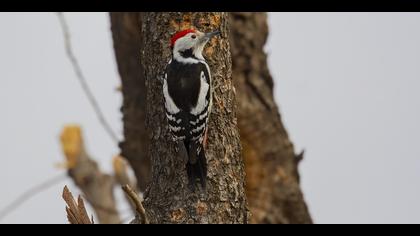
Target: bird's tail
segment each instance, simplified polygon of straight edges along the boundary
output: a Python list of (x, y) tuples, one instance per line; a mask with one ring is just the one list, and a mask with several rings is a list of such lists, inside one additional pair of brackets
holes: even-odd
[[(203, 148), (202, 144), (198, 142), (192, 141), (193, 142), (185, 143), (188, 155), (188, 161), (186, 165), (187, 175), (188, 175), (189, 183), (190, 188), (194, 191), (195, 189), (195, 185), (197, 178), (199, 179), (202, 187), (204, 190), (206, 187), (207, 165), (204, 148)], [(199, 152), (196, 150), (200, 150)]]

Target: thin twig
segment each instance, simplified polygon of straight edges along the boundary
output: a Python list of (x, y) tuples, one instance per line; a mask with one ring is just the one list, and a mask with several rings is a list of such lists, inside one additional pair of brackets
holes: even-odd
[(62, 12), (58, 12), (57, 15), (58, 16), (63, 33), (65, 44), (66, 53), (68, 57), (72, 64), (76, 76), (80, 83), (82, 88), (95, 112), (101, 124), (111, 139), (116, 143), (118, 143), (118, 139), (116, 135), (109, 124), (106, 120), (103, 113), (100, 108), (98, 103), (93, 94), (86, 81), (86, 79), (82, 71), (77, 59), (74, 54), (72, 48), (71, 44), (69, 28)]
[[(135, 189), (136, 184), (134, 180), (129, 177), (128, 172), (129, 165), (127, 161), (121, 156), (116, 156), (113, 158), (114, 176), (114, 177), (116, 181), (120, 186), (124, 186), (128, 184), (132, 189)], [(136, 213), (136, 207), (134, 203), (128, 195), (126, 193), (125, 197), (131, 207), (132, 210), (135, 215)]]
[(42, 183), (29, 189), (19, 196), (12, 202), (0, 211), (0, 221), (4, 218), (9, 214), (18, 208), (18, 207), (31, 198), (35, 195), (53, 186), (54, 185), (59, 183), (66, 179), (68, 177), (65, 175), (61, 174), (59, 175), (49, 179)]
[(141, 224), (149, 224), (149, 221), (144, 208), (139, 197), (135, 191), (128, 185), (125, 185), (121, 187), (127, 195), (128, 195), (135, 205), (136, 206), (136, 210), (140, 218), (141, 222)]

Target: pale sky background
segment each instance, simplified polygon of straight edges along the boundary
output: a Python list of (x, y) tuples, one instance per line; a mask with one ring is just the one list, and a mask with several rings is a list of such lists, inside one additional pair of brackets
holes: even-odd
[[(275, 94), (283, 120), (298, 151), (306, 149), (305, 158), (300, 167), (303, 191), (315, 223), (420, 223), (420, 124), (420, 42), (420, 13), (270, 13), (269, 18), (271, 34), (266, 48), (269, 55), (269, 64), (276, 83)], [(111, 157), (118, 153), (118, 148), (109, 138), (99, 124), (77, 81), (64, 51), (62, 33), (55, 13), (0, 13), (0, 144), (3, 162), (0, 166), (0, 210), (25, 190), (63, 172), (54, 166), (63, 161), (58, 138), (62, 126), (67, 123), (82, 124), (88, 149), (106, 171), (111, 171)], [(104, 113), (115, 131), (121, 133), (122, 129), (120, 109), (122, 97), (115, 89), (120, 85), (113, 52), (108, 15), (104, 13), (66, 13), (76, 54)], [(4, 219), (0, 223), (67, 223), (60, 191), (65, 183), (77, 194), (77, 189), (68, 179), (34, 197)], [(119, 207), (127, 213), (124, 206)]]

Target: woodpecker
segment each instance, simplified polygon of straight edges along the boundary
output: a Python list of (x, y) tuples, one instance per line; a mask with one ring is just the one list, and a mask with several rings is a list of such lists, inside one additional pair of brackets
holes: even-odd
[(186, 167), (190, 188), (195, 191), (195, 184), (197, 179), (199, 179), (202, 187), (205, 188), (206, 184), (207, 166), (204, 147), (207, 141), (207, 127), (212, 105), (212, 82), (210, 69), (202, 54), (203, 49), (209, 40), (213, 37), (220, 34), (219, 31), (208, 33), (204, 33), (194, 29), (189, 29), (178, 32), (171, 37), (170, 46), (172, 53), (172, 57), (167, 66), (165, 72), (163, 79), (163, 93), (165, 102), (166, 114), (169, 129), (175, 142), (182, 142), (188, 156)]

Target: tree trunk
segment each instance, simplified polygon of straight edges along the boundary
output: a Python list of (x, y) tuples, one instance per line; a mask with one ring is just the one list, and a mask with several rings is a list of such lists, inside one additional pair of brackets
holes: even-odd
[[(282, 123), (273, 95), (273, 80), (268, 70), (266, 55), (263, 50), (267, 37), (268, 31), (266, 13), (231, 13), (231, 38), (233, 71), (238, 103), (238, 116), (246, 173), (246, 193), (252, 215), (250, 222), (255, 223), (312, 223), (300, 189), (297, 165), (300, 159), (295, 156), (293, 146)], [(124, 104), (123, 108), (125, 141), (121, 146), (123, 155), (129, 159), (138, 178), (145, 179), (149, 174), (146, 142), (150, 139), (145, 136), (145, 90), (142, 63), (135, 52), (139, 52), (141, 47), (140, 27), (137, 13), (111, 13), (111, 20), (118, 65), (123, 83)], [(149, 41), (145, 57), (151, 56), (148, 63), (152, 69), (157, 68), (161, 71), (169, 56), (168, 42), (169, 38), (168, 32), (172, 33), (182, 28), (186, 28), (192, 26), (213, 26), (209, 20), (210, 16), (202, 18), (196, 14), (152, 14), (144, 19), (149, 19), (147, 32), (152, 32), (148, 37)], [(154, 134), (156, 140), (166, 139), (159, 136), (166, 135), (166, 127), (162, 122), (161, 106), (158, 101), (161, 97), (160, 91), (161, 85), (150, 76), (150, 85), (156, 86), (153, 92), (158, 111), (154, 110), (152, 114), (159, 114), (157, 121), (149, 118), (149, 122), (158, 122), (151, 127), (158, 128)], [(182, 207), (173, 207), (179, 211), (172, 210), (171, 215), (159, 218), (159, 222), (163, 222), (162, 218), (168, 223), (168, 217), (180, 218), (190, 214)], [(183, 179), (183, 166), (177, 163), (172, 163), (174, 157), (169, 160), (163, 160), (162, 165), (171, 160), (170, 169), (177, 168), (178, 172), (170, 175)], [(215, 62), (222, 63), (222, 59), (212, 55), (206, 55), (212, 65), (213, 74), (215, 74)], [(162, 214), (167, 206), (173, 206), (167, 200), (155, 214)], [(165, 172), (165, 176), (169, 175), (169, 171), (160, 167), (155, 170)], [(173, 153), (173, 147), (169, 145), (168, 152)], [(154, 183), (158, 183), (158, 177), (155, 173), (155, 179)], [(185, 218), (174, 222), (186, 222)], [(158, 133), (164, 128), (165, 135)], [(176, 194), (182, 196), (184, 190)], [(161, 22), (157, 22), (158, 19), (166, 18)], [(166, 142), (158, 141), (157, 145), (161, 144)], [(154, 26), (159, 31), (153, 32)], [(151, 189), (152, 194), (158, 191)], [(185, 184), (185, 180), (177, 180)], [(163, 159), (168, 153), (160, 157)], [(213, 121), (210, 126), (215, 126)], [(179, 159), (179, 154), (174, 156)], [(169, 191), (165, 196), (170, 196)], [(223, 19), (225, 25), (227, 19)], [(161, 159), (155, 159), (156, 163)]]
[(150, 179), (150, 159), (147, 154), (149, 140), (147, 136), (145, 124), (146, 94), (144, 75), (144, 70), (140, 61), (141, 41), (140, 32), (141, 34), (140, 13), (126, 12), (114, 12), (110, 13), (111, 27), (113, 37), (115, 53), (122, 84), (123, 104), (122, 108), (124, 131), (124, 141), (120, 143), (121, 155), (127, 159), (132, 167), (136, 176), (139, 189), (143, 191)]
[[(153, 223), (247, 223), (247, 216), (246, 199), (244, 191), (244, 173), (240, 142), (236, 119), (236, 103), (232, 77), (230, 48), (229, 43), (228, 13), (143, 13), (142, 18), (142, 33), (144, 48), (141, 58), (145, 71), (147, 96), (146, 119), (146, 126), (151, 140), (149, 150), (152, 166), (152, 177), (151, 182), (145, 194), (145, 207), (150, 219)], [(189, 28), (193, 26), (204, 32), (218, 29), (222, 32), (222, 36), (212, 40), (204, 52), (212, 72), (214, 92), (213, 107), (209, 122), (209, 128), (208, 145), (206, 151), (208, 166), (207, 189), (193, 192), (189, 189), (185, 166), (186, 162), (186, 153), (173, 142), (168, 131), (163, 101), (162, 84), (158, 79), (163, 73), (165, 67), (170, 58), (169, 42), (171, 34), (179, 30)]]
[(273, 95), (273, 80), (269, 72), (266, 55), (264, 49), (268, 33), (267, 17), (266, 13), (231, 13), (231, 39), (233, 62), (233, 72), (238, 99), (238, 121), (246, 170), (246, 191), (252, 216), (250, 220), (251, 223), (313, 223), (310, 216), (299, 185), (298, 165), (301, 155), (295, 156), (294, 148), (282, 123)]

